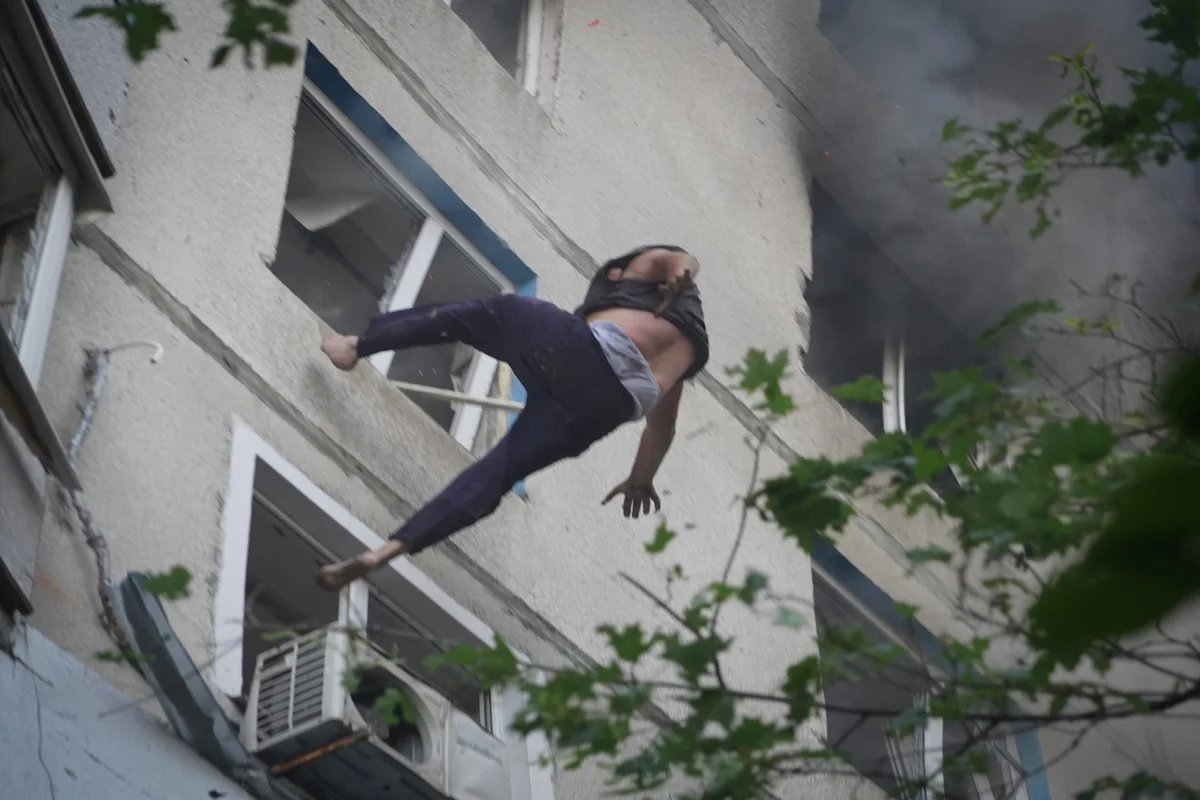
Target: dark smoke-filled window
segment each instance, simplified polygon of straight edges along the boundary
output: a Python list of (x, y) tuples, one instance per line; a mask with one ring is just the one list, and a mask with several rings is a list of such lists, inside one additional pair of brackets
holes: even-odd
[(888, 388), (888, 402), (882, 410), (878, 405), (844, 401), (845, 408), (875, 436), (894, 429), (917, 433), (932, 421), (934, 403), (927, 395), (933, 386), (933, 373), (958, 368), (973, 362), (976, 355), (967, 338), (934, 306), (916, 282), (910, 279), (819, 184), (814, 183), (811, 198), (813, 213), (812, 259), (814, 272), (805, 294), (811, 318), (809, 346), (804, 359), (805, 372), (826, 390), (868, 374), (880, 378)]

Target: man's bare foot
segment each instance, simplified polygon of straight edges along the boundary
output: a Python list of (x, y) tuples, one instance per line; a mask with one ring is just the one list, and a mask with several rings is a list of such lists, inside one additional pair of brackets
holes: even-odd
[(325, 338), (322, 343), (321, 350), (330, 360), (333, 365), (342, 370), (349, 371), (353, 369), (357, 363), (358, 359), (357, 348), (358, 336), (334, 335)]
[(329, 591), (336, 591), (348, 584), (363, 577), (370, 572), (407, 552), (407, 545), (400, 540), (390, 539), (380, 547), (374, 550), (361, 553), (357, 556), (322, 568), (316, 578), (318, 585)]
[(336, 591), (348, 584), (364, 576), (374, 569), (376, 565), (370, 553), (362, 553), (356, 557), (323, 567), (319, 572), (316, 579), (319, 586), (328, 591)]

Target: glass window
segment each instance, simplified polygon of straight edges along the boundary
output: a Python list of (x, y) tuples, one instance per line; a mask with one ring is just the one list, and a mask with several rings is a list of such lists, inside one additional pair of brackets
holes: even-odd
[(399, 270), (404, 266), (425, 216), (410, 202), (398, 194), (342, 133), (306, 98), (298, 114), (295, 142), (277, 255), (271, 270), (327, 323), (340, 332), (357, 332), (380, 310), (381, 302)]
[[(438, 303), (460, 298), (500, 294), (503, 288), (487, 273), (480, 268), (450, 239), (443, 237), (432, 260), (428, 273), (415, 297), (414, 306)], [(416, 383), (462, 392), (468, 391), (468, 378), (479, 354), (468, 346), (458, 343), (395, 352), (387, 375), (394, 380)], [(452, 427), (457, 411), (447, 403), (430, 398), (414, 397), (414, 401), (448, 431)]]
[[(295, 129), (295, 140), (278, 246), (272, 272), (337, 332), (359, 333), (371, 317), (384, 311), (511, 291), (512, 287), (498, 272), (480, 260), (420, 194), (391, 165), (387, 158), (317, 91), (309, 87), (301, 101)], [(375, 355), (370, 362), (394, 380), (483, 398), (493, 393), (496, 363), (464, 345), (450, 344)], [(464, 404), (412, 391), (410, 397), (467, 449), (471, 449), (478, 433), (480, 413)]]

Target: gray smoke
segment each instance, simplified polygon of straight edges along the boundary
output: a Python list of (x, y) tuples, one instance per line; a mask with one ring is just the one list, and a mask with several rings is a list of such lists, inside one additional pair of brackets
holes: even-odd
[[(829, 330), (846, 327), (844, 299), (857, 295), (872, 297), (861, 326), (879, 325), (889, 302), (904, 302), (889, 287), (906, 282), (925, 296), (912, 305), (921, 319), (938, 317), (937, 328), (968, 341), (1016, 303), (1035, 297), (1071, 298), (1070, 280), (1095, 287), (1114, 271), (1135, 276), (1147, 285), (1146, 300), (1163, 310), (1174, 306), (1199, 263), (1200, 182), (1196, 167), (1180, 162), (1137, 182), (1118, 172), (1075, 174), (1054, 196), (1064, 214), (1041, 240), (1029, 240), (1029, 210), (1012, 207), (990, 226), (979, 223), (979, 210), (950, 211), (948, 190), (939, 183), (954, 152), (939, 141), (943, 122), (953, 116), (978, 127), (1013, 118), (1036, 122), (1071, 90), (1047, 56), (1095, 44), (1109, 99), (1122, 99), (1118, 69), (1162, 63), (1164, 50), (1147, 42), (1137, 23), (1150, 8), (1146, 0), (824, 0), (818, 5), (790, 0), (711, 0), (713, 7), (808, 109), (808, 141), (798, 143), (811, 155), (815, 212), (814, 251), (812, 356), (823, 346), (825, 363), (850, 363), (850, 339), (879, 339), (881, 331), (860, 331), (841, 342), (818, 341), (820, 302), (841, 316)], [(1043, 353), (1049, 366), (1067, 380), (1096, 354), (1049, 346)], [(798, 38), (815, 23), (831, 47)], [(1093, 314), (1106, 310), (1096, 304), (1076, 302), (1073, 312)]]

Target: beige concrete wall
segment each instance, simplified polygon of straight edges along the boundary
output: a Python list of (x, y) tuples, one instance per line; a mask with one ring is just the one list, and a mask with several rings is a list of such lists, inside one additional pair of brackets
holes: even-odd
[[(784, 348), (798, 344), (802, 277), (809, 269), (809, 210), (798, 123), (684, 0), (567, 3), (554, 95), (534, 99), (519, 88), (441, 0), (312, 0), (295, 10), (295, 35), (312, 40), (355, 88), (539, 276), (540, 295), (567, 307), (576, 302), (595, 263), (648, 240), (679, 241), (699, 255), (713, 351), (709, 377), (686, 392), (677, 441), (660, 474), (665, 519), (681, 533), (664, 559), (643, 552), (655, 521), (627, 521), (598, 501), (629, 469), (640, 429), (629, 425), (585, 455), (528, 480), (529, 500), (508, 498), (494, 517), (413, 559), (452, 596), (529, 655), (559, 663), (565, 656), (604, 657), (597, 623), (666, 622), (619, 572), (663, 589), (665, 567), (679, 561), (690, 578), (674, 590), (677, 598), (719, 577), (734, 538), (751, 460), (741, 400), (720, 385), (748, 347)], [(317, 349), (324, 325), (271, 274), (302, 68), (247, 73), (237, 65), (206, 69), (218, 28), (206, 7), (175, 2), (182, 30), (132, 75), (110, 189), (116, 213), (81, 227), (68, 260), (40, 392), (64, 438), (76, 423), (84, 346), (154, 338), (167, 348), (163, 363), (150, 367), (136, 351), (118, 355), (79, 469), (99, 522), (108, 531), (115, 575), (183, 563), (197, 576), (193, 596), (170, 607), (171, 618), (198, 661), (209, 659), (232, 420), (240, 417), (324, 490), (382, 536), (469, 463), (469, 455), (369, 366), (345, 376), (324, 363)], [(45, 532), (39, 566), (37, 627), (82, 659), (108, 646), (96, 624), (89, 552), (61, 518)], [(897, 557), (897, 534), (922, 542), (941, 535), (931, 519), (913, 523), (871, 509), (846, 535), (846, 555), (898, 599), (933, 609), (931, 621), (943, 621), (936, 575), (910, 579)], [(763, 460), (766, 474), (779, 474), (789, 453), (844, 455), (866, 438), (863, 429), (800, 373), (790, 381), (801, 409), (779, 429), (780, 442)], [(781, 633), (768, 614), (729, 614), (725, 625), (740, 642), (727, 667), (748, 690), (775, 686), (789, 663), (813, 651), (811, 634)], [(755, 568), (801, 599), (812, 597), (808, 558), (768, 526), (752, 518), (732, 578)], [(145, 695), (130, 671), (103, 665), (105, 677), (135, 696)], [(560, 777), (560, 797), (579, 797), (593, 777)], [(820, 796), (843, 797), (831, 782)]]

